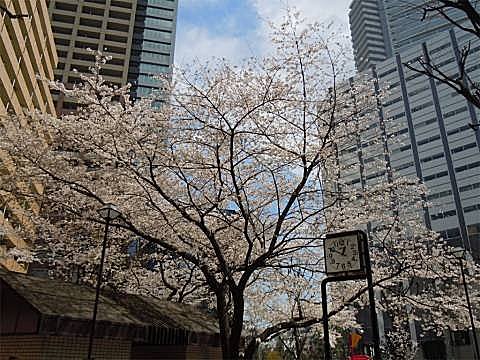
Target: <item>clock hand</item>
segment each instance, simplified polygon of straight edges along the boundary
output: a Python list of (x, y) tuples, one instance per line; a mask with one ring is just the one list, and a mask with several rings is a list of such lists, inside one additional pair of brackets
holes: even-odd
[(344, 246), (340, 255), (345, 256), (346, 248), (346, 246)]

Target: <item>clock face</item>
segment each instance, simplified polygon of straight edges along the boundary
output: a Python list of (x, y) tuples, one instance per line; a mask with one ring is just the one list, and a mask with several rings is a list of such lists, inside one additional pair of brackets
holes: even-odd
[(338, 237), (326, 238), (324, 244), (326, 271), (328, 274), (362, 270), (362, 263), (360, 258), (359, 245), (359, 241), (356, 234), (347, 235)]

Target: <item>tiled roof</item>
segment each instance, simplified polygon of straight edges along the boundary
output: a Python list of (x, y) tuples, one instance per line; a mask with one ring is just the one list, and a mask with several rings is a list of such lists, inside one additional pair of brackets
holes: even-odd
[[(212, 334), (219, 333), (218, 326), (215, 318), (192, 306), (149, 297), (130, 294), (115, 295), (103, 293), (100, 298), (97, 320), (120, 324), (139, 326), (153, 326), (162, 328), (181, 329), (192, 332)], [(29, 303), (40, 313), (44, 315), (81, 320), (91, 320), (95, 293), (94, 289), (86, 286), (11, 272), (0, 269), (0, 278)]]
[(192, 332), (201, 333), (214, 334), (219, 333), (218, 325), (215, 318), (201, 311), (193, 306), (149, 297), (128, 294), (117, 300), (121, 304), (130, 309), (131, 313), (135, 315), (140, 320), (153, 326), (160, 327), (182, 329)]

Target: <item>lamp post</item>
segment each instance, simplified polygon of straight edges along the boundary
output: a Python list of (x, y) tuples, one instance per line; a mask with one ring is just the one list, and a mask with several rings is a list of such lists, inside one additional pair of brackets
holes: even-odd
[(89, 360), (93, 359), (92, 356), (93, 341), (94, 337), (96, 322), (98, 307), (99, 297), (102, 280), (103, 268), (105, 257), (107, 242), (107, 238), (110, 222), (120, 216), (120, 213), (113, 204), (105, 204), (102, 208), (98, 209), (98, 213), (105, 221), (104, 237), (103, 239), (101, 256), (100, 263), (97, 276), (97, 280), (95, 298), (92, 318), (91, 323), (89, 340), (88, 351), (88, 355), (87, 359)]
[(462, 247), (458, 247), (453, 250), (453, 255), (458, 259), (461, 272), (462, 280), (464, 288), (467, 305), (469, 313), (470, 321), (472, 329), (473, 336), (475, 349), (476, 359), (480, 360), (480, 354), (475, 325), (473, 315), (468, 289), (465, 277), (465, 272), (463, 264), (463, 260), (466, 252)]

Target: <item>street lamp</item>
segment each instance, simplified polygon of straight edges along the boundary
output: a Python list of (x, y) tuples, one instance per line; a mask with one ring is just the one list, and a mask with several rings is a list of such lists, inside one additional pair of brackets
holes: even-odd
[(480, 355), (477, 337), (476, 330), (474, 322), (473, 314), (471, 305), (469, 295), (467, 284), (465, 278), (465, 274), (463, 262), (466, 252), (462, 247), (457, 247), (453, 249), (452, 254), (458, 259), (461, 272), (462, 280), (464, 288), (467, 305), (469, 313), (470, 321), (472, 329), (475, 349), (476, 359), (480, 360)]
[(104, 206), (97, 210), (98, 214), (105, 220), (105, 225), (100, 264), (97, 276), (96, 292), (95, 297), (92, 320), (91, 323), (89, 340), (88, 351), (88, 355), (87, 359), (89, 360), (93, 359), (92, 356), (93, 341), (94, 337), (99, 298), (100, 291), (102, 280), (103, 267), (105, 258), (108, 231), (110, 222), (122, 214), (117, 209), (113, 204), (105, 204)]

